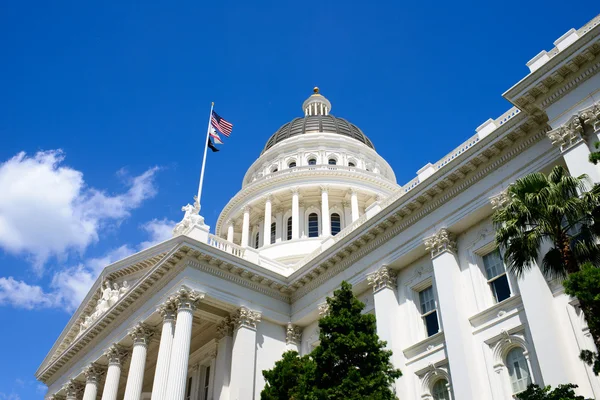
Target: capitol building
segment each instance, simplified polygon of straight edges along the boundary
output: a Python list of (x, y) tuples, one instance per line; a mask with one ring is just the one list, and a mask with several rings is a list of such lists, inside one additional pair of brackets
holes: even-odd
[(502, 202), (505, 189), (521, 176), (563, 165), (573, 175), (585, 174), (600, 183), (600, 167), (587, 162), (600, 133), (600, 19), (599, 15), (582, 28), (570, 30), (527, 63), (528, 74), (502, 95), (511, 108), (495, 119), (488, 119), (465, 141), (437, 162), (424, 165), (410, 182), (397, 183), (394, 172), (364, 131), (349, 120), (336, 116), (334, 105), (316, 88), (298, 109), (298, 117), (282, 126), (269, 137), (261, 154), (247, 170), (238, 193), (225, 205), (212, 229), (205, 224), (197, 204), (184, 207), (185, 215), (168, 240), (105, 267), (36, 372), (36, 378), (48, 386), (47, 398), (74, 400), (258, 400), (265, 383), (262, 371), (273, 367), (287, 349), (307, 355), (319, 342), (318, 319), (327, 312), (326, 301), (345, 279), (377, 320), (377, 333), (393, 352), (392, 363), (404, 373), (393, 385), (399, 399), (510, 400), (532, 382), (539, 385), (578, 384), (577, 392), (587, 398), (600, 398), (600, 379), (578, 358), (580, 350), (594, 347), (576, 300), (566, 295), (560, 281), (547, 279), (536, 266), (519, 279), (507, 272), (495, 240), (491, 215)]

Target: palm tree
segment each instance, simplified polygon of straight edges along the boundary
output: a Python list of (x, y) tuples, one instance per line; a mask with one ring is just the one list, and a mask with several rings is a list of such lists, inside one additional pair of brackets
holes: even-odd
[(587, 176), (571, 177), (562, 166), (555, 166), (547, 176), (542, 173), (532, 173), (518, 180), (507, 189), (507, 197), (504, 205), (497, 210), (493, 216), (493, 220), (496, 225), (496, 241), (503, 250), (508, 267), (515, 275), (520, 276), (538, 259), (542, 244), (549, 243), (552, 247), (543, 257), (541, 266), (545, 275), (552, 277), (565, 277), (571, 273), (579, 271), (581, 263), (591, 262), (595, 265), (600, 265), (600, 247), (597, 240), (600, 234), (600, 224), (593, 225), (600, 208), (600, 185), (594, 185), (590, 190)]

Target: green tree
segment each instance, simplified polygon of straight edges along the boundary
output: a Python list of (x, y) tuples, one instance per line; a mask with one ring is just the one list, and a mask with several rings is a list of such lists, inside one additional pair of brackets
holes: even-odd
[(599, 205), (600, 186), (595, 186), (588, 191), (587, 176), (571, 177), (562, 166), (555, 166), (548, 176), (541, 173), (532, 173), (518, 180), (507, 189), (507, 203), (495, 212), (493, 219), (497, 226), (496, 241), (505, 250), (505, 259), (510, 270), (518, 276), (522, 275), (538, 259), (541, 245), (545, 241), (551, 242), (552, 246), (542, 259), (542, 269), (545, 274), (552, 277), (565, 277), (570, 273), (579, 271), (579, 266), (585, 262), (600, 263), (600, 247), (598, 243), (598, 225), (594, 226), (594, 217)]
[(518, 400), (585, 400), (583, 396), (577, 396), (573, 390), (578, 385), (568, 384), (566, 385), (560, 385), (553, 390), (549, 386), (542, 388), (537, 385), (530, 385), (527, 390), (517, 395)]
[(328, 314), (319, 320), (320, 335), (320, 345), (316, 347), (310, 355), (301, 358), (294, 352), (285, 353), (282, 360), (277, 362), (274, 369), (262, 372), (266, 382), (265, 388), (261, 393), (261, 400), (336, 400), (340, 399), (357, 400), (388, 400), (397, 399), (390, 385), (401, 376), (400, 370), (394, 368), (390, 360), (392, 352), (385, 349), (386, 343), (380, 340), (376, 332), (375, 316), (362, 313), (364, 306), (352, 293), (352, 285), (342, 281), (341, 289), (335, 291), (333, 297), (327, 299), (329, 309)]

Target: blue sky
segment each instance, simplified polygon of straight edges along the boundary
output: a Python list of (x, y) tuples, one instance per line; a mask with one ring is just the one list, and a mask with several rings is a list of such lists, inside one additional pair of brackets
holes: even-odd
[(436, 161), (473, 134), (476, 127), (490, 117), (495, 118), (511, 107), (500, 95), (529, 72), (525, 63), (572, 27), (579, 28), (599, 12), (598, 2), (583, 0), (566, 12), (563, 3), (553, 0), (486, 2), (368, 2), (340, 1), (314, 2), (165, 2), (47, 2), (3, 1), (0, 10), (0, 222), (0, 355), (13, 362), (0, 364), (0, 400), (41, 399), (45, 390), (32, 376), (98, 272), (108, 263), (164, 238), (196, 191), (209, 106), (215, 100), (217, 112), (234, 123), (233, 134), (218, 154), (209, 154), (201, 212), (212, 227), (222, 207), (237, 192), (246, 169), (257, 158), (269, 136), (283, 123), (301, 115), (301, 104), (316, 84), (332, 103), (332, 114), (346, 118), (361, 127), (395, 170), (399, 184), (407, 183), (424, 164)]

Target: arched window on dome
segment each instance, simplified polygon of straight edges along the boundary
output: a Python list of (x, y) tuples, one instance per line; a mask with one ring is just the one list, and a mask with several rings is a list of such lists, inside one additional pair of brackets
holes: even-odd
[(513, 395), (524, 391), (531, 382), (531, 375), (527, 361), (525, 357), (523, 349), (520, 347), (516, 347), (510, 350), (506, 356), (506, 364), (512, 385)]
[(270, 243), (273, 244), (275, 243), (276, 239), (276, 224), (277, 223), (273, 222), (270, 227)]
[(319, 235), (319, 228), (318, 215), (315, 213), (310, 213), (308, 217), (308, 237), (312, 238), (313, 237), (318, 237)]
[(290, 163), (289, 161), (288, 168), (292, 168), (296, 167), (296, 161), (291, 161)]
[(328, 164), (331, 165), (337, 165), (337, 160), (335, 158), (331, 158), (328, 160)]
[(274, 173), (278, 171), (278, 167), (276, 166), (275, 166), (271, 168), (271, 173)]
[(308, 160), (308, 165), (316, 165), (316, 158), (311, 158), (309, 159)]
[(431, 393), (434, 400), (451, 400), (448, 387), (448, 381), (445, 379), (441, 379), (437, 381), (436, 381), (432, 388), (432, 389)]
[(286, 238), (287, 236), (287, 240), (291, 240), (292, 238), (292, 217), (289, 217), (287, 221), (287, 233)]
[(356, 166), (355, 162), (350, 161), (349, 163), (348, 161), (348, 166), (351, 167), (356, 167)]
[(257, 249), (259, 248), (259, 242), (260, 236), (259, 238), (259, 233), (258, 231), (255, 235), (254, 240), (254, 248)]
[(334, 236), (340, 232), (341, 228), (341, 218), (339, 214), (338, 213), (334, 213), (332, 214), (331, 215), (331, 234)]

